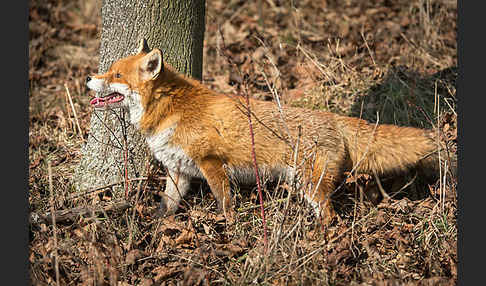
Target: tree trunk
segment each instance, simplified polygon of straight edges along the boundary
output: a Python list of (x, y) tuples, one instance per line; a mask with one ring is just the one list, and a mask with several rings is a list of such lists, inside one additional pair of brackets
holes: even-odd
[[(130, 0), (103, 0), (102, 8), (102, 33), (100, 53), (99, 73), (105, 73), (111, 64), (117, 60), (130, 54), (134, 53), (141, 38), (146, 38), (150, 48), (159, 48), (163, 53), (164, 60), (171, 64), (174, 68), (197, 79), (202, 79), (203, 42), (205, 26), (205, 0), (146, 0), (142, 1)], [(82, 150), (82, 158), (75, 172), (73, 180), (75, 189), (83, 191), (111, 184), (125, 181), (125, 163), (128, 171), (128, 178), (138, 177), (145, 173), (147, 155), (151, 156), (139, 131), (128, 122), (128, 117), (123, 110), (109, 111), (93, 111), (87, 143)], [(115, 190), (117, 193), (125, 188), (121, 183)]]

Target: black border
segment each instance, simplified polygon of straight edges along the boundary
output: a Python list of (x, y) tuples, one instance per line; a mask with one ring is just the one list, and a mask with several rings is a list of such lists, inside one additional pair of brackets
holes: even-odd
[(2, 274), (2, 284), (11, 285), (29, 285), (28, 234), (29, 227), (28, 222), (29, 209), (28, 204), (28, 155), (29, 133), (28, 113), (29, 97), (29, 84), (28, 77), (29, 55), (28, 49), (29, 37), (28, 25), (29, 1), (12, 1), (2, 11), (0, 22), (3, 29), (1, 46), (3, 55), (1, 81), (2, 87), (2, 104), (3, 110), (0, 114), (3, 125), (2, 148), (3, 152), (2, 161), (3, 168), (2, 193), (3, 202), (0, 215), (3, 219), (1, 242), (3, 249)]
[(485, 129), (483, 125), (484, 120), (482, 116), (485, 112), (484, 96), (485, 90), (483, 85), (485, 81), (484, 72), (486, 65), (484, 60), (485, 46), (483, 42), (483, 27), (484, 10), (480, 1), (463, 1), (457, 0), (457, 7), (458, 14), (457, 18), (458, 30), (457, 37), (459, 74), (456, 89), (458, 102), (457, 106), (458, 120), (458, 185), (457, 189), (458, 199), (458, 239), (457, 243), (458, 257), (458, 285), (480, 285), (484, 278), (485, 271), (483, 266), (484, 262), (483, 250), (484, 238), (482, 228), (485, 224), (483, 220), (485, 216), (485, 193), (482, 179), (485, 175), (482, 166), (484, 162), (484, 156), (479, 144), (484, 145), (483, 133)]

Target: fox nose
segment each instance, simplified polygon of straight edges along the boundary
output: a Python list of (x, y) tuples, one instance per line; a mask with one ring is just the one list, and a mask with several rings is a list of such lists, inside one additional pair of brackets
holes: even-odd
[(86, 81), (88, 84), (89, 80), (90, 82), (92, 78), (89, 76), (87, 76)]

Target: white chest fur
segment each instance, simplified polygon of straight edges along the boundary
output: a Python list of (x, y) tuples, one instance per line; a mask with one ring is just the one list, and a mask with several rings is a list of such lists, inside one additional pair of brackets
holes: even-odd
[(181, 147), (171, 144), (170, 141), (174, 133), (176, 126), (172, 126), (160, 132), (146, 137), (147, 142), (156, 159), (160, 161), (167, 168), (172, 171), (177, 171), (192, 177), (196, 177), (203, 178), (202, 174), (197, 166), (191, 158), (187, 156)]

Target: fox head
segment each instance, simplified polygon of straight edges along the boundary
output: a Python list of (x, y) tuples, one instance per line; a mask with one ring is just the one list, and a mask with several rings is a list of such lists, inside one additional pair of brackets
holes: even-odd
[(161, 51), (156, 48), (150, 50), (145, 39), (142, 39), (135, 54), (114, 62), (105, 74), (88, 76), (86, 80), (87, 87), (96, 92), (96, 97), (89, 102), (94, 108), (104, 110), (116, 108), (123, 108), (132, 109), (132, 107), (141, 107), (141, 90), (150, 82), (155, 80), (164, 69)]

